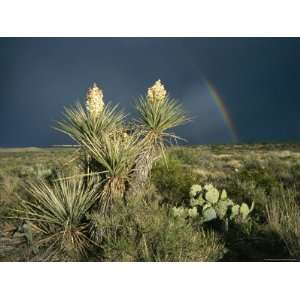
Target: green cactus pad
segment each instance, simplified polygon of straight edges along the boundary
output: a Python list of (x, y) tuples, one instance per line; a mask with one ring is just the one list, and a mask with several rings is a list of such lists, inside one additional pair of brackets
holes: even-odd
[(233, 205), (231, 209), (231, 212), (230, 219), (234, 219), (235, 217), (239, 215), (240, 210), (240, 206), (236, 204), (237, 205)]
[(247, 220), (246, 219), (248, 216), (250, 212), (250, 210), (247, 204), (246, 203), (242, 203), (240, 209), (240, 213), (241, 215), (243, 220)]
[(198, 212), (196, 207), (192, 207), (194, 208), (188, 209), (188, 213), (189, 217), (194, 218), (198, 216)]
[(219, 191), (215, 188), (213, 187), (208, 190), (207, 191), (205, 195), (206, 200), (211, 203), (213, 204), (218, 202), (219, 198)]
[(211, 207), (208, 208), (203, 210), (202, 215), (203, 213), (203, 221), (206, 222), (210, 221), (217, 218), (217, 215), (215, 209)]
[(212, 204), (208, 202), (206, 202), (203, 206), (203, 210), (205, 210), (213, 206), (212, 205)]
[(203, 206), (205, 203), (205, 201), (201, 195), (200, 195), (196, 198), (192, 198), (190, 201), (191, 206), (196, 206), (198, 205)]
[(207, 190), (213, 189), (215, 187), (211, 184), (206, 184), (205, 186), (204, 184), (204, 189)]
[(230, 199), (229, 198), (227, 199), (228, 205), (229, 206), (233, 206), (234, 204), (234, 202)]
[(215, 207), (216, 212), (218, 217), (221, 219), (225, 218), (226, 214), (227, 215), (228, 208), (229, 204), (228, 206), (228, 201), (224, 200), (220, 200)]
[(190, 189), (190, 196), (191, 198), (195, 198), (202, 190), (202, 189), (201, 185), (195, 184), (196, 185), (192, 185), (192, 187)]
[(221, 193), (220, 200), (224, 200), (227, 199), (227, 194), (226, 190), (223, 189)]

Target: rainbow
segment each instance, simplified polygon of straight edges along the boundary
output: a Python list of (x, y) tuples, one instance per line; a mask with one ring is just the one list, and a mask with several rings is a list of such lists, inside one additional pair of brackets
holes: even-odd
[(206, 86), (211, 97), (218, 108), (219, 112), (220, 111), (226, 125), (230, 131), (231, 137), (232, 137), (232, 141), (236, 143), (238, 140), (238, 135), (231, 117), (227, 109), (226, 108), (223, 100), (219, 94), (217, 90), (213, 85), (212, 83), (205, 79), (203, 80)]

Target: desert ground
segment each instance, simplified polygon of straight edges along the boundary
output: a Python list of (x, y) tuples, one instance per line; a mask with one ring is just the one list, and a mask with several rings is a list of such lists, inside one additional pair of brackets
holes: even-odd
[[(156, 163), (152, 172), (147, 197), (148, 201), (156, 201), (164, 205), (176, 207), (187, 202), (189, 198), (189, 190), (193, 184), (203, 184), (211, 183), (219, 189), (226, 189), (229, 197), (238, 203), (256, 204), (249, 220), (242, 224), (232, 224), (226, 233), (220, 231), (217, 225), (209, 225), (220, 237), (224, 246), (220, 255), (214, 260), (223, 261), (256, 261), (297, 260), (300, 256), (300, 221), (296, 219), (299, 215), (300, 175), (300, 144), (252, 144), (250, 145), (211, 145), (187, 147), (172, 147), (167, 150), (167, 167), (162, 159)], [(35, 231), (32, 227), (30, 243), (22, 227), (23, 222), (19, 215), (19, 208), (26, 197), (26, 184), (28, 180), (34, 181), (54, 179), (59, 169), (71, 174), (77, 171), (79, 161), (75, 160), (79, 148), (55, 147), (48, 148), (0, 148), (0, 261), (34, 261), (39, 260), (40, 250), (34, 247), (35, 239)], [(128, 260), (123, 256), (108, 256), (106, 260)], [(279, 215), (282, 210), (287, 211), (288, 217)], [(98, 257), (93, 256), (92, 260), (105, 260)]]

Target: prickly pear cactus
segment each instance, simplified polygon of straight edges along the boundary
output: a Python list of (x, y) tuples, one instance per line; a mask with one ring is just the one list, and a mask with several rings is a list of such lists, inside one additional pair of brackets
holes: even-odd
[(217, 203), (215, 208), (218, 218), (223, 219), (226, 217), (228, 209), (230, 205), (230, 203), (224, 199), (219, 201), (217, 202), (219, 203)]
[(207, 184), (203, 186), (196, 184), (191, 187), (190, 192), (190, 208), (178, 207), (173, 207), (173, 215), (176, 217), (186, 218), (197, 219), (202, 223), (208, 222), (213, 220), (218, 219), (222, 221), (227, 224), (226, 228), (228, 228), (228, 222), (229, 220), (246, 222), (248, 218), (254, 207), (254, 201), (250, 208), (245, 202), (240, 205), (235, 203), (230, 199), (228, 197), (227, 193), (224, 189), (220, 192), (211, 184)]
[(240, 212), (240, 205), (236, 204), (232, 206), (231, 209), (231, 213), (230, 218), (231, 220), (237, 217), (238, 217), (238, 216)]
[(194, 184), (196, 185), (192, 185), (192, 187), (190, 189), (190, 197), (193, 198), (197, 198), (198, 195), (202, 192), (202, 188), (201, 185), (200, 185)]
[(198, 211), (196, 207), (195, 207), (188, 209), (188, 216), (192, 218), (196, 218), (198, 215)]
[(199, 205), (201, 206), (204, 205), (205, 201), (205, 199), (203, 197), (203, 190), (201, 186), (202, 185), (193, 185), (190, 190), (190, 203), (192, 207)]
[(203, 209), (202, 213), (203, 217), (203, 222), (207, 222), (217, 218), (217, 215), (215, 209), (212, 207), (208, 207), (204, 209)]
[(213, 204), (217, 203), (220, 197), (219, 191), (214, 187), (212, 186), (214, 185), (209, 184), (204, 186), (204, 190), (206, 191), (205, 196), (206, 201), (207, 201), (212, 204)]
[(191, 198), (190, 202), (191, 206), (200, 207), (201, 214), (202, 222), (208, 222), (214, 219), (218, 219), (223, 220), (227, 218), (229, 213), (229, 209), (233, 204), (232, 200), (229, 199), (225, 190), (222, 190), (221, 193), (211, 184), (206, 184), (203, 188), (199, 185), (192, 186), (190, 193)]
[(242, 203), (240, 207), (240, 214), (243, 221), (247, 220), (247, 219), (249, 215), (252, 211), (254, 208), (254, 201), (249, 209), (249, 207), (246, 203)]

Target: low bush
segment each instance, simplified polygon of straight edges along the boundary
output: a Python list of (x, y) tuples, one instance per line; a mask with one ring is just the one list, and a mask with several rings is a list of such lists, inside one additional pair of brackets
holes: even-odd
[(153, 183), (156, 187), (158, 191), (162, 196), (164, 202), (173, 205), (180, 205), (189, 202), (189, 192), (191, 185), (195, 183), (200, 181), (201, 176), (193, 171), (190, 167), (185, 166), (178, 160), (168, 157), (167, 160), (167, 167), (163, 160), (158, 161), (156, 165), (154, 166), (151, 179)]
[(202, 229), (198, 231), (185, 221), (180, 219), (174, 218), (167, 207), (161, 207), (157, 202), (147, 203), (138, 201), (138, 203), (120, 207), (117, 210), (110, 218), (105, 220), (102, 215), (97, 215), (93, 217), (97, 230), (100, 230), (100, 235), (102, 238), (102, 244), (104, 260), (111, 261), (148, 261), (163, 262), (170, 261), (174, 262), (179, 261), (215, 261), (222, 258), (224, 251), (224, 245), (218, 236), (212, 232), (206, 232)]

